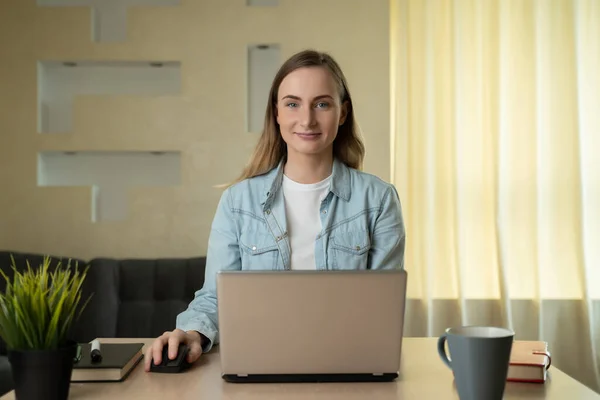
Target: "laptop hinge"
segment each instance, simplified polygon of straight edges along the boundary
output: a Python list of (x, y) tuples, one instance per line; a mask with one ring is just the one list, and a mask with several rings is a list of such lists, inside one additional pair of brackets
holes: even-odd
[(238, 377), (248, 377), (248, 374), (237, 374)]
[(382, 376), (385, 374), (381, 373), (373, 373), (373, 376)]

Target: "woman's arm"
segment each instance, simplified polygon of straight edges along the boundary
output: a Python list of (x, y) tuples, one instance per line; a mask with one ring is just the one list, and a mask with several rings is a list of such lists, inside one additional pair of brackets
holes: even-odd
[(195, 293), (195, 296), (185, 311), (178, 315), (176, 322), (176, 327), (185, 331), (196, 331), (203, 336), (203, 352), (209, 351), (215, 343), (218, 343), (218, 320), (216, 286), (216, 275), (219, 270), (241, 270), (241, 264), (240, 251), (238, 243), (238, 235), (236, 227), (236, 220), (233, 215), (229, 188), (221, 196), (213, 221), (209, 238), (206, 261), (205, 278), (203, 287)]
[(403, 220), (400, 200), (397, 191), (393, 185), (390, 185), (382, 198), (379, 215), (376, 220), (375, 227), (372, 234), (368, 265), (368, 269), (404, 269), (405, 240), (405, 228)]

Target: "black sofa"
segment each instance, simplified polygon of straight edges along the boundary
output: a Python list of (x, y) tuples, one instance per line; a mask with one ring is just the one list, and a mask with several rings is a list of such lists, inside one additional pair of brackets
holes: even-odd
[[(82, 300), (92, 296), (80, 319), (73, 325), (72, 338), (80, 342), (87, 342), (99, 337), (113, 337), (154, 338), (174, 328), (177, 314), (184, 310), (193, 298), (195, 291), (201, 288), (204, 282), (205, 264), (205, 257), (188, 258), (130, 259), (96, 258), (88, 261), (61, 256), (49, 255), (53, 261), (50, 268), (55, 268), (59, 259), (65, 264), (70, 261), (73, 266), (76, 262), (80, 268), (90, 267), (82, 289)], [(44, 255), (5, 251), (0, 251), (0, 268), (9, 278), (13, 277), (11, 254), (19, 270), (27, 269), (27, 260), (33, 269), (41, 264)], [(0, 396), (13, 389), (11, 369), (6, 356), (7, 352), (5, 343), (0, 338)], [(4, 292), (6, 285), (5, 280), (0, 276), (0, 291)]]

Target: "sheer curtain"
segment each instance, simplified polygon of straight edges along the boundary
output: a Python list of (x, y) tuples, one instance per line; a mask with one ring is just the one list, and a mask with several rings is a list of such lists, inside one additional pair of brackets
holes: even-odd
[(513, 328), (517, 339), (548, 340), (554, 365), (595, 390), (599, 391), (600, 301), (600, 0), (392, 0), (392, 175), (402, 199), (407, 228), (406, 267), (410, 275), (405, 334), (412, 336), (437, 336), (448, 326), (467, 324), (491, 324)]

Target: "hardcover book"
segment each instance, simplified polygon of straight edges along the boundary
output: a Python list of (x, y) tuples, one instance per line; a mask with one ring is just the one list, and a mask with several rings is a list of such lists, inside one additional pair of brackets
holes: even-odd
[(71, 382), (123, 381), (143, 357), (142, 349), (144, 343), (101, 343), (100, 349), (102, 357), (100, 361), (96, 362), (92, 362), (91, 357), (91, 343), (81, 343), (81, 348), (80, 359), (74, 363)]
[(551, 355), (549, 351), (547, 342), (541, 341), (521, 341), (517, 340), (513, 342), (507, 381), (519, 382), (544, 383), (547, 378), (547, 372), (551, 364)]

